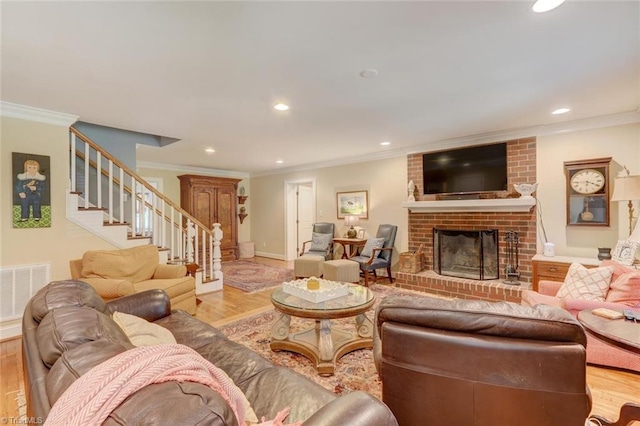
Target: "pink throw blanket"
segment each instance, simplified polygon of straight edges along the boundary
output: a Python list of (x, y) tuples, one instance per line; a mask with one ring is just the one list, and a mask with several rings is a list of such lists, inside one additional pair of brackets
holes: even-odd
[[(241, 392), (224, 372), (205, 359), (192, 349), (187, 346), (177, 344), (142, 346), (122, 353), (96, 366), (73, 383), (53, 406), (44, 425), (101, 425), (112, 411), (122, 403), (129, 395), (150, 384), (171, 381), (184, 381), (202, 383), (219, 393), (230, 405), (240, 425), (245, 424), (245, 408)], [(279, 413), (275, 419), (263, 425), (280, 425), (289, 412), (288, 408)]]

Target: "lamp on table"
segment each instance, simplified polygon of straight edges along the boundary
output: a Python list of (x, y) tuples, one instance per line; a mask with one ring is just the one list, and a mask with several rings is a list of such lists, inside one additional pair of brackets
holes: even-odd
[(636, 176), (630, 176), (629, 170), (624, 166), (624, 171), (620, 172), (619, 177), (615, 179), (615, 185), (613, 189), (612, 201), (628, 201), (629, 221), (629, 235), (631, 235), (634, 210), (633, 205), (633, 200), (640, 200), (640, 175)]
[(346, 226), (350, 226), (349, 230), (347, 232), (347, 237), (350, 238), (355, 238), (357, 234), (357, 230), (353, 227), (359, 225), (359, 216), (352, 215), (348, 215), (346, 216), (345, 217), (345, 224)]

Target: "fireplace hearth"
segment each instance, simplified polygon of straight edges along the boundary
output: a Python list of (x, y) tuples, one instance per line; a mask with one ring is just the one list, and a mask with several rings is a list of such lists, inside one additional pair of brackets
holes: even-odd
[(474, 230), (453, 230), (433, 228), (433, 268), (436, 273), (447, 276), (480, 280), (491, 280), (499, 278), (498, 229)]

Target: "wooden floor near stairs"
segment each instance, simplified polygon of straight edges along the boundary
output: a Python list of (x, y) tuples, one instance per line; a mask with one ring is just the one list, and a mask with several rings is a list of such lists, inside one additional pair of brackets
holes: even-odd
[[(620, 407), (624, 402), (634, 402), (640, 404), (640, 374), (636, 374), (610, 369), (587, 366), (587, 379), (593, 398), (593, 408), (592, 412), (607, 417), (612, 420), (617, 420)], [(198, 307), (196, 316), (213, 324), (218, 325), (248, 316), (272, 308), (269, 298), (271, 291), (267, 290), (260, 292), (249, 294), (233, 288), (225, 286), (222, 291), (207, 294), (200, 297), (203, 301)], [(0, 342), (0, 423), (12, 423), (12, 419), (17, 419), (19, 409), (16, 397), (24, 385), (21, 354), (21, 340), (18, 338)], [(292, 262), (287, 263), (277, 260), (255, 257), (254, 261), (275, 266), (293, 268)], [(633, 424), (640, 426), (640, 421)]]

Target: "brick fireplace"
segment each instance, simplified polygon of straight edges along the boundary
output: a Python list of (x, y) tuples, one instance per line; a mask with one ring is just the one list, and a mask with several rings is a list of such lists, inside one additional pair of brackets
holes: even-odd
[[(466, 200), (465, 207), (455, 211), (440, 212), (437, 207), (433, 209), (408, 208), (408, 242), (410, 251), (415, 251), (423, 244), (423, 263), (425, 270), (416, 274), (397, 272), (396, 280), (398, 287), (466, 299), (505, 300), (519, 303), (522, 289), (531, 287), (532, 269), (531, 259), (536, 253), (536, 218), (535, 207), (505, 207), (500, 211), (474, 211), (473, 203), (482, 204), (482, 200)], [(500, 279), (483, 281), (438, 275), (433, 270), (433, 228), (442, 228), (456, 230), (475, 230), (498, 229)], [(508, 191), (502, 191), (491, 194), (486, 198), (504, 199), (506, 203), (518, 196), (512, 185), (519, 183), (532, 183), (536, 181), (536, 139), (532, 137), (507, 141)], [(519, 241), (519, 270), (521, 274), (519, 286), (503, 284), (507, 255), (504, 239), (505, 231), (518, 231)], [(436, 201), (436, 195), (422, 195), (423, 170), (422, 163), (422, 153), (408, 155), (408, 178), (417, 185), (416, 206), (422, 201)], [(514, 204), (522, 200), (515, 200)]]

